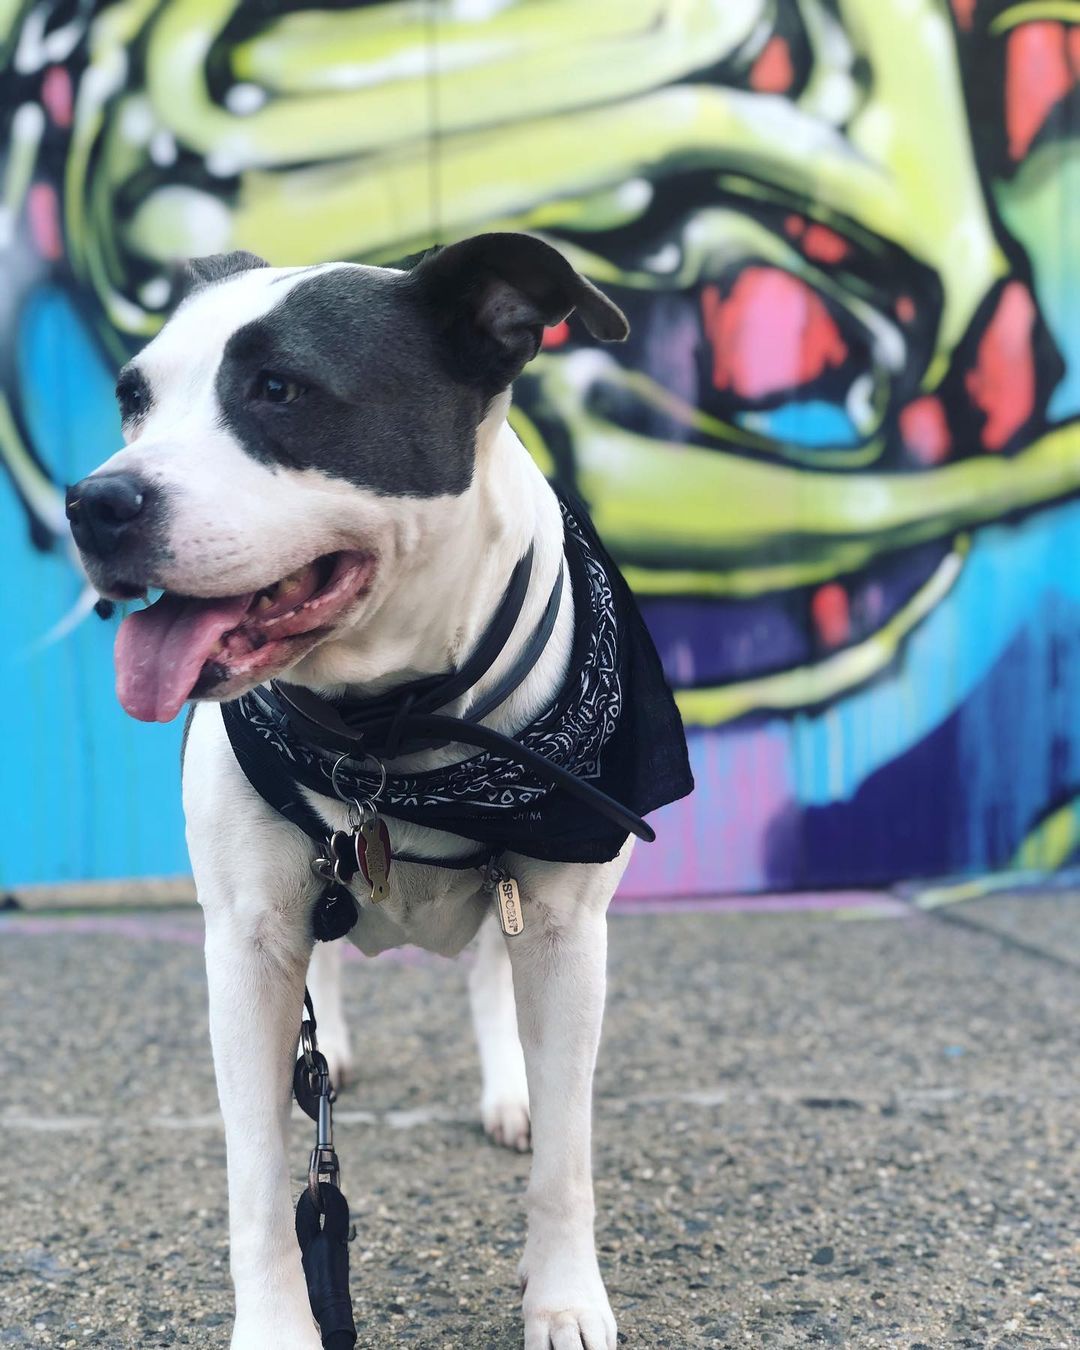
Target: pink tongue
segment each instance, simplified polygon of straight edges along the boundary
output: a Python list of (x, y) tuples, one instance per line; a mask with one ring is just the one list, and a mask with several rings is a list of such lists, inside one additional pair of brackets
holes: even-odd
[(149, 607), (126, 616), (118, 632), (114, 652), (119, 700), (129, 714), (142, 721), (171, 722), (192, 692), (203, 666), (220, 637), (239, 624), (253, 599), (252, 594), (211, 600), (193, 600), (166, 594)]

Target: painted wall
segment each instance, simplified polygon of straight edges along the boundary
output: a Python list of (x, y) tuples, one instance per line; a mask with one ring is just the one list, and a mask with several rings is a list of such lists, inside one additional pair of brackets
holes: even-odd
[(555, 329), (517, 391), (517, 427), (544, 468), (577, 486), (640, 596), (689, 724), (699, 792), (665, 814), (662, 848), (639, 849), (629, 889), (681, 892), (852, 884), (1067, 861), (1074, 849), (1080, 761), (1080, 483), (1076, 92), (1080, 60), (1080, 6), (961, 0), (466, 0), (308, 7), (194, 0), (37, 4), (0, 0), (0, 445), (7, 478), (0, 495), (6, 583), (0, 640), (5, 681), (2, 882), (182, 872), (175, 730), (126, 722), (111, 695), (111, 627), (91, 617), (65, 541), (58, 492), (118, 445), (110, 385), (117, 365), (156, 330), (169, 306), (174, 258), (242, 246), (284, 265), (339, 258), (386, 262), (487, 226), (546, 234), (627, 309), (634, 335), (619, 352), (591, 347), (573, 327)]

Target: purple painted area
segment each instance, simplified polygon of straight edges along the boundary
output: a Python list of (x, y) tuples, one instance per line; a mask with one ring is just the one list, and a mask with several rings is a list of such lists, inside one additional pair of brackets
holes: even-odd
[[(910, 905), (886, 892), (867, 890), (710, 897), (619, 896), (612, 907), (620, 915), (661, 915), (677, 913), (718, 913), (723, 914), (813, 912), (864, 912), (883, 917), (900, 917), (914, 912)], [(104, 936), (124, 941), (163, 942), (198, 947), (204, 942), (201, 915), (137, 913), (127, 914), (6, 914), (0, 917), (0, 937)], [(411, 947), (388, 951), (376, 959), (414, 968), (441, 964), (447, 959)], [(343, 950), (346, 960), (357, 962), (370, 960), (348, 943)]]
[(619, 897), (612, 906), (617, 913), (628, 915), (663, 915), (677, 913), (717, 913), (730, 914), (812, 912), (859, 912), (881, 917), (906, 917), (916, 912), (912, 906), (886, 892), (869, 890), (840, 892), (815, 892), (717, 897)]
[(805, 617), (795, 606), (772, 595), (747, 599), (725, 600), (685, 598), (642, 599), (639, 603), (672, 686), (681, 688), (728, 682), (772, 671), (789, 669), (808, 660), (810, 648)]
[(642, 599), (639, 603), (670, 681), (676, 689), (719, 685), (774, 672), (790, 671), (819, 658), (836, 647), (858, 643), (874, 632), (906, 604), (939, 564), (948, 545), (932, 542), (881, 560), (863, 574), (841, 576), (830, 584), (844, 593), (847, 631), (832, 638), (816, 630), (813, 614), (814, 587), (745, 598), (662, 597)]
[(0, 936), (106, 935), (127, 941), (161, 941), (193, 946), (203, 946), (203, 925), (200, 917), (141, 913), (126, 915), (92, 913), (88, 914), (3, 915), (0, 919)]
[[(106, 936), (125, 941), (165, 942), (197, 947), (203, 946), (204, 931), (201, 915), (143, 913), (124, 915), (111, 914), (49, 915), (18, 914), (0, 916), (0, 939), (9, 936), (41, 937), (81, 935)], [(428, 966), (444, 961), (441, 957), (413, 948), (389, 950), (376, 959), (407, 966)], [(345, 959), (352, 961), (369, 960), (359, 950), (347, 944), (344, 950)]]
[(633, 897), (720, 895), (770, 889), (780, 842), (788, 839), (787, 823), (791, 817), (790, 750), (783, 728), (775, 724), (731, 729), (721, 736), (700, 731), (687, 733), (696, 789), (690, 797), (662, 809), (650, 818), (658, 836), (653, 845), (637, 843), (619, 895)]

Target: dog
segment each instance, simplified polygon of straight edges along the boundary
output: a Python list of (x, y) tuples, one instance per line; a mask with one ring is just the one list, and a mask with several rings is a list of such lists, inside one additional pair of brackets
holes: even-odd
[[(104, 598), (122, 602), (161, 589), (158, 602), (127, 617), (116, 638), (119, 699), (136, 719), (169, 722), (191, 701), (182, 770), (188, 846), (205, 923), (211, 1042), (227, 1142), (232, 1274), (236, 1306), (231, 1350), (319, 1350), (293, 1227), (285, 1137), (305, 980), (309, 981), (332, 1074), (352, 1069), (334, 945), (313, 946), (312, 915), (327, 882), (313, 867), (312, 839), (264, 799), (240, 764), (223, 715), (273, 685), (327, 701), (359, 695), (374, 700), (463, 668), (507, 606), (508, 578), (529, 562), (508, 635), (477, 682), (448, 709), (463, 716), (495, 688), (510, 688), (482, 725), (512, 738), (541, 718), (572, 679), (583, 600), (579, 584), (562, 584), (575, 508), (561, 503), (507, 421), (511, 382), (539, 349), (544, 329), (575, 313), (595, 339), (620, 341), (628, 332), (623, 313), (546, 242), (522, 234), (484, 234), (434, 252), (408, 270), (343, 263), (275, 269), (249, 253), (231, 253), (188, 263), (182, 300), (159, 334), (121, 371), (116, 388), (126, 445), (68, 493), (68, 515), (88, 578)], [(595, 858), (502, 849), (520, 898), (524, 930), (504, 938), (482, 868), (464, 867), (478, 836), (426, 825), (403, 798), (398, 816), (391, 810), (393, 860), (386, 899), (373, 904), (359, 875), (350, 881), (351, 940), (368, 956), (405, 944), (452, 956), (479, 935), (469, 988), (482, 1070), (481, 1121), (495, 1143), (533, 1153), (521, 1274), (525, 1350), (616, 1350), (616, 1325), (596, 1257), (590, 1148), (592, 1080), (605, 998), (606, 909), (628, 860), (633, 837), (622, 827)], [(335, 780), (295, 795), (329, 835), (354, 840), (362, 802), (350, 802)], [(377, 767), (393, 775), (450, 771), (470, 759), (469, 742), (448, 741), (399, 753)], [(600, 720), (605, 735), (632, 701), (624, 684)], [(561, 808), (571, 834), (592, 808), (575, 797)], [(674, 776), (686, 778), (680, 730)], [(531, 642), (528, 668), (505, 682)], [(683, 779), (652, 798), (688, 791)]]

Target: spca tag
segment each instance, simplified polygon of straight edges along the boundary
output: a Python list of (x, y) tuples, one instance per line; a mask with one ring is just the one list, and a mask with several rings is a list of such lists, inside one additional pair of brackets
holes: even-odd
[(510, 936), (523, 932), (524, 924), (517, 883), (513, 878), (503, 878), (498, 881), (495, 891), (499, 909), (500, 921), (503, 933)]

